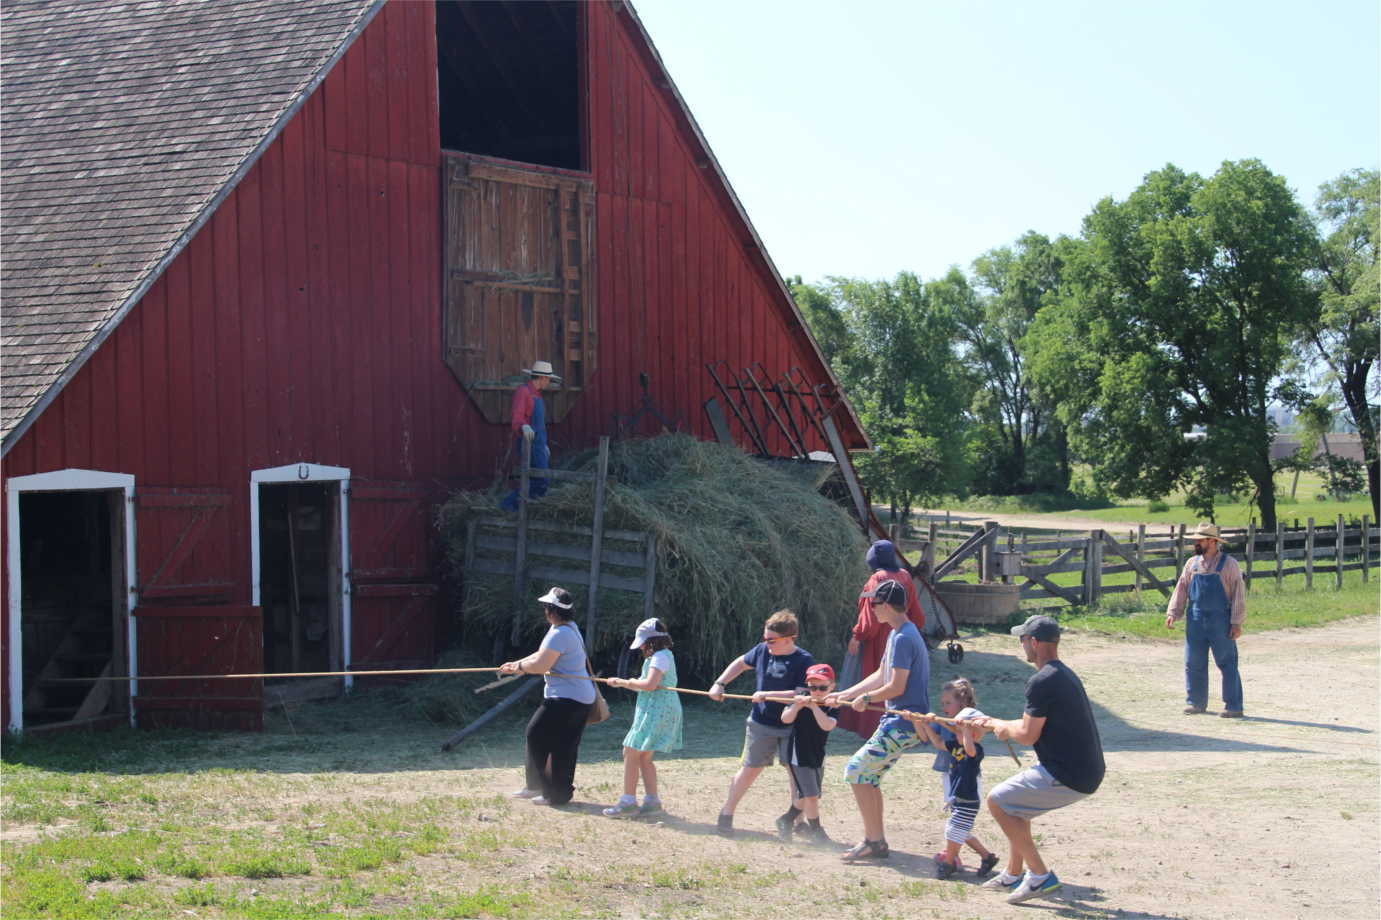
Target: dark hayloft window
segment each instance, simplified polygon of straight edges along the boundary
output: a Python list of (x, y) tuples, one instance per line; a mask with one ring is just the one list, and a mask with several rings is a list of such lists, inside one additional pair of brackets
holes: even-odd
[(581, 139), (580, 3), (573, 0), (440, 0), (437, 4), (438, 74), (441, 145), (447, 149), (576, 170), (585, 168)]

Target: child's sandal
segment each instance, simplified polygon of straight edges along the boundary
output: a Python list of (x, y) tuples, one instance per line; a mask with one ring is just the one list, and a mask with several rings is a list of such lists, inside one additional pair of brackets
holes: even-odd
[(873, 841), (865, 840), (844, 853), (841, 857), (845, 862), (852, 862), (866, 860), (879, 860), (889, 858), (890, 850), (885, 840), (879, 840)]

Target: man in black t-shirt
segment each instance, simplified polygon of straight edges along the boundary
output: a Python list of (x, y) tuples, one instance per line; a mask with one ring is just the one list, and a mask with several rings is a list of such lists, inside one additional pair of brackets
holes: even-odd
[(1032, 818), (1089, 797), (1101, 784), (1105, 769), (1100, 737), (1087, 695), (1077, 675), (1057, 657), (1061, 628), (1052, 617), (1036, 615), (1010, 631), (1019, 638), (1027, 660), (1039, 668), (1027, 683), (1025, 712), (1020, 720), (974, 719), (974, 724), (1000, 738), (1034, 746), (1039, 762), (994, 788), (987, 797), (989, 809), (1010, 842), (1009, 862), (1004, 872), (990, 879), (983, 887), (1008, 891), (1010, 904), (1048, 895), (1062, 884), (1054, 872), (1047, 869), (1038, 852), (1031, 833)]

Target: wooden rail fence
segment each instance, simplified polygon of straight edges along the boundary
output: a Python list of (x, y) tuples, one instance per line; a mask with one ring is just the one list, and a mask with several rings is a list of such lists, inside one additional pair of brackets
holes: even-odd
[[(932, 522), (922, 552), (934, 582), (959, 579), (1020, 584), (1021, 600), (1052, 600), (1059, 604), (1097, 607), (1107, 595), (1156, 590), (1169, 597), (1185, 561), (1193, 554), (1193, 542), (1182, 523), (1157, 534), (1143, 525), (1121, 542), (1107, 530), (1093, 530), (1076, 537), (1010, 532), (993, 522), (965, 530), (942, 529)], [(1350, 525), (1340, 515), (1336, 521), (1319, 527), (1311, 517), (1301, 529), (1282, 527), (1273, 532), (1261, 532), (1254, 527), (1220, 530), (1224, 548), (1238, 560), (1248, 590), (1254, 581), (1273, 580), (1278, 587), (1285, 577), (1303, 574), (1306, 587), (1313, 588), (1316, 577), (1339, 589), (1346, 571), (1361, 571), (1363, 582), (1381, 561), (1381, 530), (1366, 517)], [(1078, 583), (1060, 584), (1054, 576), (1079, 573)], [(938, 564), (933, 563), (938, 547), (954, 546)]]

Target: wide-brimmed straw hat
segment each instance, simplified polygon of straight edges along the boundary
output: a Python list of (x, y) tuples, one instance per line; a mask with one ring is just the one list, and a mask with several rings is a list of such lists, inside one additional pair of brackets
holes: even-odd
[(522, 371), (526, 376), (546, 376), (556, 381), (560, 381), (561, 377), (555, 374), (552, 364), (549, 361), (539, 360), (533, 362), (531, 367)]
[(1196, 528), (1186, 536), (1192, 539), (1212, 539), (1222, 542), (1217, 525), (1210, 523), (1204, 522), (1198, 524)]

